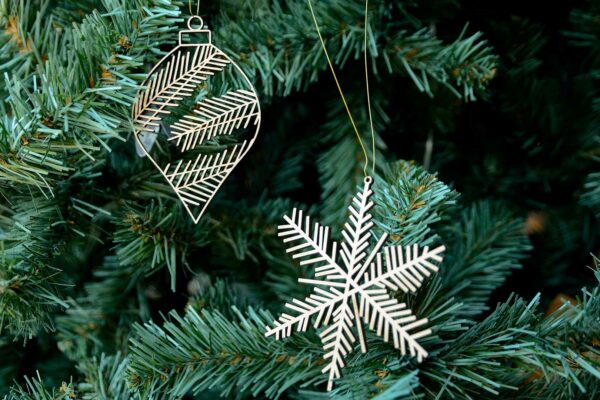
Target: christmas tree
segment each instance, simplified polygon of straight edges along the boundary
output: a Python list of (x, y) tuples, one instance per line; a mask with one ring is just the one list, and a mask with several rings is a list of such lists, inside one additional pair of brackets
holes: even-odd
[[(220, 189), (196, 226), (162, 175), (136, 151), (131, 110), (140, 87), (153, 66), (174, 47), (197, 3), (179, 0), (0, 0), (0, 91), (2, 95), (0, 130), (0, 395), (7, 399), (187, 399), (234, 398), (355, 399), (593, 399), (600, 395), (600, 263), (597, 259), (600, 210), (600, 91), (600, 3), (589, 0), (527, 10), (523, 4), (443, 1), (421, 2), (370, 0), (367, 27), (363, 0), (313, 0), (316, 19), (371, 161), (376, 160), (372, 193), (373, 235), (391, 246), (446, 247), (439, 269), (415, 293), (390, 292), (419, 318), (426, 318), (431, 334), (420, 342), (429, 355), (421, 361), (400, 352), (367, 329), (364, 333), (369, 352), (349, 351), (341, 377), (328, 392), (319, 329), (295, 333), (282, 341), (264, 335), (289, 300), (305, 298), (310, 288), (297, 280), (311, 277), (277, 236), (277, 228), (294, 207), (304, 208), (339, 237), (353, 196), (363, 187), (364, 157), (334, 83), (306, 0), (202, 0), (200, 14), (213, 32), (213, 43), (239, 65), (256, 89), (262, 110), (262, 127), (253, 148)], [(371, 147), (363, 56), (367, 49), (375, 146)], [(165, 138), (158, 138), (151, 155), (165, 162), (175, 157)]]

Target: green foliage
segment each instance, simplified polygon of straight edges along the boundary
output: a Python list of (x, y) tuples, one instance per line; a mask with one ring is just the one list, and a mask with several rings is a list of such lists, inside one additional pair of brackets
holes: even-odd
[(12, 335), (30, 338), (43, 330), (48, 331), (53, 329), (53, 321), (51, 315), (57, 305), (67, 306), (60, 298), (57, 293), (56, 283), (52, 283), (59, 271), (46, 264), (30, 264), (23, 261), (16, 263), (5, 259), (0, 265), (0, 329), (5, 329)]
[(85, 377), (85, 382), (71, 383), (63, 382), (59, 388), (50, 389), (46, 386), (38, 375), (37, 379), (25, 378), (25, 384), (20, 386), (14, 386), (9, 395), (5, 396), (3, 400), (69, 400), (73, 399), (94, 400), (100, 400), (134, 398), (130, 396), (130, 391), (124, 378), (127, 360), (119, 354), (112, 356), (107, 356), (103, 354), (97, 359), (86, 360), (79, 365), (79, 370)]
[[(112, 12), (104, 17), (96, 10), (75, 27), (62, 26), (50, 15), (44, 16), (45, 6), (38, 12), (37, 23), (44, 24), (45, 35), (37, 41), (28, 41), (19, 36), (13, 42), (31, 43), (32, 48), (23, 49), (31, 53), (35, 66), (21, 74), (12, 75), (5, 84), (12, 116), (3, 123), (3, 145), (7, 149), (1, 160), (8, 165), (0, 171), (0, 184), (13, 187), (32, 186), (46, 194), (52, 194), (53, 182), (87, 161), (94, 160), (94, 154), (103, 148), (110, 151), (107, 141), (114, 139), (123, 140), (130, 128), (128, 121), (128, 107), (132, 102), (137, 88), (136, 83), (139, 78), (133, 70), (147, 59), (156, 59), (153, 41), (167, 42), (177, 16), (176, 7), (150, 4), (144, 12), (132, 1), (122, 3), (116, 0), (106, 0), (103, 6)], [(24, 31), (22, 24), (29, 20), (23, 17), (33, 8), (21, 2), (13, 19), (17, 33)], [(139, 37), (140, 45), (129, 48), (128, 40)], [(37, 43), (45, 43), (49, 48), (37, 48)], [(161, 14), (160, 20), (154, 17)]]
[(70, 300), (70, 306), (66, 313), (56, 318), (58, 346), (69, 358), (75, 361), (102, 352), (114, 352), (126, 349), (126, 345), (130, 335), (130, 325), (142, 317), (148, 315), (147, 304), (142, 295), (143, 289), (139, 284), (144, 274), (132, 266), (121, 266), (115, 257), (108, 257), (103, 260), (102, 264), (94, 273), (94, 279), (86, 284), (83, 293), (75, 300)]
[[(439, 360), (432, 360), (432, 367), (422, 374), (439, 384), (440, 390), (436, 395), (457, 396), (468, 398), (494, 398), (498, 395), (521, 398), (519, 388), (531, 381), (544, 380), (551, 382), (557, 380), (569, 388), (569, 393), (586, 393), (585, 389), (579, 379), (586, 374), (598, 374), (592, 368), (584, 367), (588, 362), (597, 363), (594, 359), (579, 355), (569, 348), (569, 344), (557, 341), (559, 333), (574, 332), (568, 314), (543, 318), (534, 310), (540, 300), (536, 297), (533, 301), (529, 302), (516, 298), (499, 305), (493, 313), (480, 323), (471, 328), (441, 351)], [(538, 393), (532, 398), (546, 398), (544, 385), (537, 385)], [(530, 398), (526, 395), (522, 398)]]
[(444, 214), (456, 204), (458, 194), (442, 182), (438, 180), (436, 176), (428, 173), (413, 163), (399, 162), (390, 166), (385, 179), (378, 182), (380, 186), (375, 198), (376, 206), (375, 212), (378, 217), (376, 221), (380, 229), (389, 234), (391, 242), (395, 245), (410, 245), (418, 243), (425, 245), (429, 245), (435, 242), (437, 238), (432, 232), (432, 226), (441, 221)]
[(206, 224), (194, 225), (184, 213), (171, 211), (174, 205), (170, 202), (166, 204), (151, 204), (142, 212), (130, 206), (126, 206), (122, 217), (118, 219), (114, 240), (116, 244), (116, 254), (122, 266), (133, 265), (147, 269), (150, 273), (161, 265), (166, 265), (171, 277), (171, 289), (175, 292), (176, 275), (178, 268), (189, 267), (187, 257), (191, 246), (200, 247), (206, 243), (206, 237), (207, 229)]
[(134, 327), (139, 337), (132, 340), (130, 370), (130, 381), (142, 398), (170, 398), (182, 396), (189, 392), (198, 393), (203, 389), (218, 388), (223, 395), (247, 391), (255, 395), (263, 393), (271, 397), (280, 395), (291, 386), (314, 378), (320, 374), (318, 358), (310, 354), (315, 345), (302, 338), (286, 344), (270, 340), (264, 336), (266, 322), (274, 317), (267, 313), (258, 313), (249, 308), (247, 316), (236, 310), (237, 317), (234, 321), (217, 312), (204, 311), (200, 314), (189, 308), (184, 318), (174, 313), (170, 315), (172, 322), (167, 322), (162, 329), (153, 323)]
[(7, 400), (68, 400), (77, 394), (72, 383), (64, 383), (58, 390), (52, 389), (48, 389), (44, 384), (38, 374), (38, 378), (25, 378), (25, 386), (17, 386), (13, 387), (10, 394), (3, 399)]
[[(368, 44), (373, 66), (390, 74), (402, 73), (410, 78), (420, 91), (433, 95), (436, 83), (451, 90), (458, 97), (474, 101), (476, 93), (485, 87), (494, 74), (496, 58), (479, 32), (466, 37), (466, 28), (453, 43), (447, 44), (437, 38), (434, 30), (424, 27), (425, 23), (394, 18), (398, 10), (382, 1), (371, 2), (370, 18), (370, 36)], [(303, 90), (319, 79), (319, 72), (328, 68), (305, 1), (299, 0), (288, 0), (282, 4), (275, 2), (266, 7), (257, 7), (250, 12), (251, 17), (242, 24), (224, 15), (215, 30), (216, 43), (241, 65), (266, 96), (287, 96), (293, 91)], [(336, 0), (325, 3), (315, 3), (315, 11), (332, 60), (342, 68), (352, 60), (362, 56), (364, 36), (364, 3), (359, 1), (344, 1)], [(248, 2), (248, 7), (252, 8), (252, 2)]]
[[(546, 316), (540, 311), (560, 290), (572, 295), (589, 282), (589, 252), (597, 253), (600, 181), (597, 171), (599, 106), (597, 84), (600, 56), (596, 2), (587, 2), (547, 23), (547, 15), (524, 17), (496, 6), (441, 0), (431, 3), (378, 0), (369, 1), (368, 53), (376, 151), (373, 155), (364, 84), (364, 1), (315, 1), (317, 18), (370, 161), (376, 160), (374, 198), (375, 234), (389, 233), (388, 245), (443, 244), (447, 250), (439, 272), (415, 294), (395, 293), (420, 317), (427, 317), (433, 334), (422, 343), (431, 355), (421, 365), (368, 331), (369, 353), (353, 352), (333, 391), (325, 393), (321, 341), (314, 329), (279, 342), (264, 336), (265, 328), (286, 302), (307, 292), (297, 277), (312, 275), (287, 256), (276, 231), (283, 215), (310, 204), (309, 214), (335, 228), (346, 219), (348, 201), (363, 179), (364, 156), (338, 97), (305, 0), (202, 1), (201, 14), (213, 30), (215, 44), (240, 64), (261, 94), (263, 129), (252, 151), (219, 192), (199, 225), (192, 224), (168, 186), (146, 160), (136, 156), (131, 139), (130, 106), (148, 70), (173, 46), (189, 12), (188, 0), (0, 0), (0, 358), (0, 393), (7, 399), (151, 399), (235, 397), (318, 399), (330, 398), (589, 399), (600, 393), (599, 350), (600, 286), (586, 288), (577, 300)], [(159, 139), (152, 155), (162, 160), (174, 158), (165, 137)], [(481, 34), (464, 24), (471, 19)]]
[(522, 267), (520, 263), (527, 255), (531, 247), (527, 238), (524, 234), (524, 225), (522, 220), (515, 217), (502, 205), (485, 202), (477, 203), (462, 211), (457, 221), (443, 229), (444, 243), (452, 243), (445, 256), (444, 267), (440, 275), (445, 287), (449, 288), (444, 294), (449, 297), (456, 298), (465, 304), (460, 312), (469, 315), (477, 315), (487, 310), (487, 305), (491, 293), (502, 285), (513, 269)]
[(376, 400), (392, 400), (410, 397), (418, 386), (419, 382), (417, 372), (415, 371), (408, 374), (404, 377), (396, 380), (393, 384), (386, 388), (387, 389), (373, 398)]
[[(414, 375), (416, 364), (388, 353), (391, 360), (381, 362), (384, 345), (375, 343), (379, 338), (369, 338), (370, 355), (352, 357), (349, 370), (331, 396), (335, 398), (365, 396), (377, 381), (384, 399), (393, 394), (396, 388), (414, 389), (429, 398), (448, 396), (463, 398), (493, 398), (497, 395), (508, 395), (515, 398), (531, 398), (517, 390), (524, 385), (533, 385), (529, 390), (539, 398), (545, 398), (546, 390), (554, 390), (556, 380), (570, 389), (562, 394), (577, 396), (588, 392), (582, 382), (589, 382), (594, 387), (598, 383), (589, 378), (598, 377), (598, 350), (591, 346), (592, 337), (599, 331), (597, 317), (588, 318), (598, 307), (599, 286), (592, 291), (585, 290), (581, 306), (566, 305), (550, 316), (544, 317), (536, 311), (538, 296), (529, 302), (514, 297), (499, 305), (494, 312), (445, 344), (440, 341), (428, 360), (419, 368), (424, 386), (414, 387), (406, 377), (407, 373)], [(218, 311), (204, 311), (200, 314), (189, 308), (184, 317), (172, 313), (162, 329), (154, 324), (136, 327), (137, 337), (132, 343), (132, 359), (130, 365), (130, 379), (141, 396), (177, 396), (210, 388), (218, 389), (223, 394), (248, 391), (255, 396), (263, 392), (269, 398), (281, 395), (283, 389), (302, 381), (304, 388), (324, 383), (325, 379), (319, 375), (319, 343), (315, 335), (294, 334), (292, 338), (277, 342), (264, 338), (265, 325), (273, 316), (269, 313), (250, 309), (244, 314), (234, 307), (235, 319), (226, 318)], [(563, 338), (586, 333), (578, 349)]]
[(118, 353), (112, 356), (107, 356), (103, 354), (90, 360), (85, 360), (79, 364), (78, 368), (85, 377), (85, 382), (82, 382), (77, 385), (84, 400), (124, 399), (128, 398), (132, 399), (127, 382), (124, 378), (126, 372), (127, 362), (127, 358)]
[[(52, 313), (59, 307), (68, 307), (59, 294), (60, 281), (59, 276), (60, 270), (52, 265), (61, 246), (55, 239), (53, 224), (60, 224), (61, 220), (58, 208), (47, 200), (27, 200), (17, 205), (14, 210), (7, 208), (3, 210), (3, 219), (0, 228), (0, 243), (1, 247), (0, 262), (0, 331), (6, 329), (11, 335), (30, 338), (40, 332), (53, 329)], [(37, 212), (33, 214), (29, 210), (33, 207)]]

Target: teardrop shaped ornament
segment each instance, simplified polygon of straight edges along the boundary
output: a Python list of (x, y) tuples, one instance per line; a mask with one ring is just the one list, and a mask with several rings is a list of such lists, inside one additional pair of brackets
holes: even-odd
[[(132, 115), (135, 130), (134, 134), (138, 154), (147, 157), (169, 183), (196, 224), (200, 220), (207, 207), (225, 180), (248, 152), (254, 143), (260, 127), (261, 112), (257, 94), (249, 79), (232, 59), (212, 44), (211, 30), (203, 29), (203, 23), (200, 17), (194, 16), (188, 20), (188, 30), (179, 31), (179, 44), (151, 70), (138, 93), (133, 106)], [(177, 156), (166, 159), (165, 155), (151, 151), (156, 141), (165, 140), (169, 147), (175, 146)]]

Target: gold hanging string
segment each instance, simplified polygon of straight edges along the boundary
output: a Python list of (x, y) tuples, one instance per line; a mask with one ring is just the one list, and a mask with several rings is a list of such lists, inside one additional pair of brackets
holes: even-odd
[(373, 175), (375, 174), (376, 164), (376, 160), (375, 137), (374, 128), (372, 115), (370, 95), (369, 81), (368, 64), (368, 45), (367, 41), (368, 33), (368, 0), (365, 0), (365, 10), (364, 33), (364, 62), (365, 74), (366, 92), (368, 109), (368, 113), (370, 125), (372, 142), (372, 155), (373, 159), (372, 164), (372, 171)]
[(363, 171), (365, 176), (367, 176), (368, 154), (360, 136), (353, 117), (346, 100), (334, 69), (333, 64), (330, 58), (321, 33), (316, 17), (311, 0), (308, 0), (308, 2), (313, 21), (315, 26), (323, 49), (329, 66), (341, 97), (344, 105), (357, 138), (364, 154), (365, 158), (365, 163)]
[(194, 14), (192, 10), (192, 0), (189, 0), (189, 9), (190, 15), (194, 15), (198, 16), (199, 15), (200, 5), (200, 0), (197, 1), (196, 13)]

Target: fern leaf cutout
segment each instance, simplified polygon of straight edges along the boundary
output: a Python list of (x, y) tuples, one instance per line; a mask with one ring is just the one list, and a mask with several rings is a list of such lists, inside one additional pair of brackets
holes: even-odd
[[(240, 145), (237, 145), (218, 153), (209, 155), (205, 154), (200, 155), (193, 160), (189, 160), (185, 163), (182, 159), (174, 166), (168, 164), (162, 172), (186, 207), (190, 209), (197, 207), (201, 208), (200, 216), (206, 207), (210, 202), (224, 181), (246, 153), (249, 146), (249, 142), (245, 142)], [(198, 217), (192, 216), (196, 223)]]
[(224, 96), (205, 100), (200, 108), (195, 110), (193, 114), (188, 115), (176, 123), (172, 125), (172, 136), (168, 139), (175, 142), (180, 147), (182, 152), (195, 148), (200, 145), (218, 135), (230, 135), (238, 129), (247, 127), (251, 124), (256, 126), (257, 120), (260, 116), (256, 96), (251, 92), (243, 90), (237, 90), (228, 93)]

